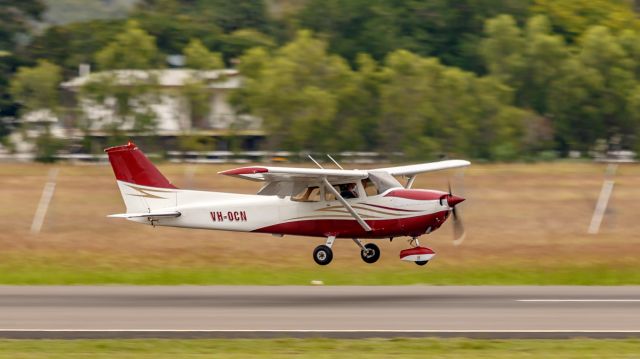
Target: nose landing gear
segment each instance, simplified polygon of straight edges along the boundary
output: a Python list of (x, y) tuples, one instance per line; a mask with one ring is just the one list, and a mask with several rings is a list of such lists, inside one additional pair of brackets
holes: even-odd
[(420, 266), (424, 266), (435, 256), (435, 252), (429, 248), (421, 247), (417, 238), (414, 237), (409, 240), (409, 242), (412, 248), (407, 249), (400, 251), (400, 259), (404, 261), (411, 261), (415, 263)]

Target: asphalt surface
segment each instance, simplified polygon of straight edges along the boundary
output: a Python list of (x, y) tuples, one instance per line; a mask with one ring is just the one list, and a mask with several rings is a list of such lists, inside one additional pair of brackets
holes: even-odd
[(0, 338), (114, 338), (157, 337), (193, 338), (200, 337), (306, 337), (310, 336), (339, 337), (454, 336), (503, 338), (640, 337), (640, 287), (561, 287), (557, 286), (521, 287), (387, 286), (365, 287), (219, 286), (0, 286)]

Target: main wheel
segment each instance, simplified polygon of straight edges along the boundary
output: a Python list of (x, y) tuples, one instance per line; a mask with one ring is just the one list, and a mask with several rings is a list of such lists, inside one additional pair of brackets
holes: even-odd
[(370, 263), (375, 263), (380, 257), (380, 250), (378, 246), (372, 243), (369, 243), (364, 245), (365, 250), (361, 251), (361, 258), (367, 263), (372, 264)]
[(331, 248), (325, 245), (321, 245), (317, 247), (316, 247), (313, 253), (313, 258), (316, 263), (320, 265), (326, 265), (330, 263), (332, 261), (333, 255)]
[(426, 265), (429, 261), (427, 260), (425, 261), (416, 261), (415, 263), (420, 266), (422, 266)]

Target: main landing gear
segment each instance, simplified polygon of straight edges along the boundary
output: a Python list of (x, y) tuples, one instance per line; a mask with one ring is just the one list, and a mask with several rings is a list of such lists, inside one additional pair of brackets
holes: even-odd
[(357, 238), (353, 238), (353, 241), (360, 247), (361, 251), (361, 257), (363, 261), (369, 264), (375, 263), (380, 257), (380, 250), (378, 246), (373, 243), (368, 243), (363, 245), (361, 241)]
[[(332, 261), (333, 257), (332, 249), (331, 248), (335, 239), (334, 235), (327, 238), (326, 243), (315, 248), (313, 254), (313, 258), (316, 263), (320, 265), (327, 265)], [(361, 248), (361, 257), (363, 261), (370, 264), (379, 260), (381, 251), (378, 246), (373, 243), (364, 244), (358, 239), (354, 238), (353, 241)]]
[(331, 248), (335, 239), (335, 236), (331, 236), (327, 238), (325, 245), (321, 245), (315, 248), (313, 254), (313, 258), (316, 263), (320, 265), (327, 265), (332, 261), (333, 257), (332, 249)]

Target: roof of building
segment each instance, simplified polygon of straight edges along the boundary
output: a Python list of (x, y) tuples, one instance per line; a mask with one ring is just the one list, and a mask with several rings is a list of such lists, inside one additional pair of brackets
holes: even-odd
[(241, 87), (239, 73), (236, 69), (205, 70), (183, 69), (155, 69), (153, 70), (114, 70), (95, 72), (82, 76), (76, 77), (61, 84), (63, 88), (75, 90), (87, 84), (91, 81), (104, 81), (105, 78), (115, 80), (122, 85), (130, 85), (136, 82), (141, 81), (155, 80), (159, 86), (166, 87), (180, 87), (193, 80), (198, 80), (206, 82), (210, 88), (225, 89), (232, 89)]

